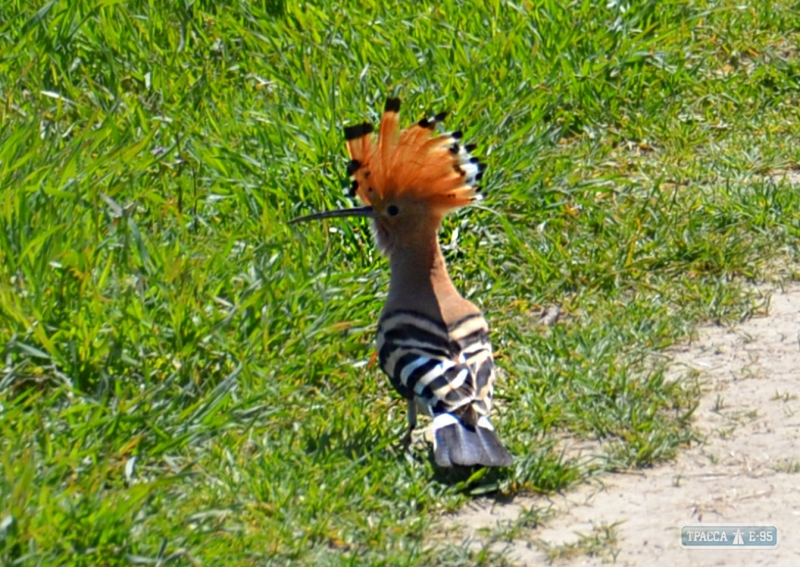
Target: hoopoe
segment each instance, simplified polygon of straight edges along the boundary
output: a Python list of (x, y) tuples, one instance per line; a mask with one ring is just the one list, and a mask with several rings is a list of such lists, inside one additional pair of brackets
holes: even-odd
[(377, 342), (379, 364), (398, 393), (408, 401), (408, 431), (403, 440), (408, 443), (417, 424), (417, 410), (433, 418), (434, 457), (437, 466), (511, 466), (512, 458), (498, 438), (488, 417), (493, 401), (494, 366), (487, 324), (479, 309), (459, 294), (449, 277), (437, 235), (445, 213), (481, 199), (479, 185), (485, 166), (470, 154), (475, 145), (461, 145), (461, 131), (436, 136), (435, 127), (446, 117), (444, 112), (399, 131), (400, 99), (388, 98), (375, 141), (372, 125), (368, 122), (344, 128), (346, 143), (351, 160), (347, 169), (352, 181), (352, 190), (366, 206), (317, 213), (298, 218), (294, 222), (335, 217), (371, 217), (378, 248), (389, 258), (391, 277), (387, 300), (378, 323)]

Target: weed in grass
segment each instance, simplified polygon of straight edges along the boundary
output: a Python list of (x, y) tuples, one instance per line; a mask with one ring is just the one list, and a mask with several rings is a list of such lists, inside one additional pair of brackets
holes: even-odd
[(788, 391), (784, 392), (780, 392), (776, 389), (774, 397), (770, 398), (774, 401), (780, 401), (787, 402), (792, 401), (797, 399), (797, 395), (792, 393)]
[(790, 460), (786, 460), (786, 461), (779, 463), (773, 468), (777, 472), (792, 473), (790, 474), (800, 473), (800, 462)]
[(558, 545), (549, 545), (539, 541), (539, 545), (551, 564), (559, 560), (566, 560), (581, 556), (598, 557), (614, 561), (616, 557), (616, 548), (618, 541), (616, 529), (620, 522), (612, 524), (601, 524), (593, 526), (590, 534), (577, 533), (578, 537), (577, 541)]

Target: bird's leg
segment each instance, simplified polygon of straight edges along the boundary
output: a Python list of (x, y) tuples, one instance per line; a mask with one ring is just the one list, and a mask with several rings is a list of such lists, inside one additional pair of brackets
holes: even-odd
[(409, 398), (408, 401), (407, 411), (408, 423), (408, 430), (405, 435), (401, 439), (401, 443), (407, 450), (412, 443), (412, 433), (417, 424), (417, 411), (415, 402), (413, 398)]

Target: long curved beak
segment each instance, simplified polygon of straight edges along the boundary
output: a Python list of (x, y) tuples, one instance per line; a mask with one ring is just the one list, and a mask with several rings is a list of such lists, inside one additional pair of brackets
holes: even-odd
[(371, 206), (364, 206), (360, 207), (357, 207), (345, 209), (340, 209), (315, 213), (295, 218), (289, 221), (289, 224), (293, 224), (303, 222), (328, 218), (339, 217), (363, 217), (376, 218), (377, 214)]

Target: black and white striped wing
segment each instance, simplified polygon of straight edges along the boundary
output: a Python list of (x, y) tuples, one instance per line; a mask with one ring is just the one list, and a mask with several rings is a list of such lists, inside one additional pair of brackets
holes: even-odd
[(487, 326), (482, 316), (478, 314), (469, 316), (448, 327), (417, 313), (405, 311), (396, 311), (381, 318), (378, 333), (378, 349), (380, 365), (389, 377), (394, 388), (405, 398), (418, 400), (420, 407), (430, 415), (456, 411), (466, 405), (470, 405), (481, 415), (487, 414), (491, 406), (493, 377), (493, 364)]

